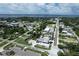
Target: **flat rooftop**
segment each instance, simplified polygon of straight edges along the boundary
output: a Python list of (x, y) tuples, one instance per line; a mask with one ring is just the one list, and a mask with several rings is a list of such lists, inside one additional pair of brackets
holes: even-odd
[(48, 37), (42, 37), (44, 38), (41, 37), (36, 40), (43, 43), (48, 43), (50, 38)]

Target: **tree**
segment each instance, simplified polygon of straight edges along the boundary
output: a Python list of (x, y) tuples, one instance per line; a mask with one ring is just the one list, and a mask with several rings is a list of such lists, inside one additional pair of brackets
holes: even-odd
[(5, 34), (3, 34), (3, 39), (7, 39), (9, 37)]
[(62, 32), (63, 28), (60, 27), (59, 30), (60, 34)]
[(57, 54), (59, 55), (57, 56), (64, 56), (64, 52), (63, 54), (60, 50)]
[(13, 40), (14, 38), (12, 36), (7, 40)]
[(19, 28), (18, 32), (21, 34), (25, 33), (25, 31), (22, 27), (20, 28)]

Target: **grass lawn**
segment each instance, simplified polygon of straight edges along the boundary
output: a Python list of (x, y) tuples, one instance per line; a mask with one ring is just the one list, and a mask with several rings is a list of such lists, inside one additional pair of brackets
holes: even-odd
[(26, 45), (29, 45), (28, 42), (23, 39), (20, 38), (15, 41), (15, 42)]
[(15, 44), (11, 43), (4, 47), (5, 50), (10, 49), (8, 48), (15, 46), (13, 45)]
[(28, 50), (38, 53), (40, 53), (42, 57), (43, 56), (48, 56), (48, 52), (44, 51), (46, 52), (43, 52), (36, 50), (29, 48), (28, 48), (24, 51)]
[(61, 44), (60, 45), (65, 46), (67, 45), (63, 43), (59, 43)]
[(79, 42), (74, 38), (66, 37), (68, 38), (61, 39), (63, 38), (59, 39), (64, 42), (70, 43), (74, 43), (74, 44)]
[(77, 43), (77, 40), (73, 38), (68, 38), (63, 41), (65, 41), (69, 43)]
[(1, 43), (3, 40), (0, 40)]
[(48, 27), (51, 27), (53, 29), (55, 25), (56, 24), (48, 24)]
[(54, 24), (48, 24), (49, 27), (53, 27)]
[(41, 51), (35, 50), (30, 48), (26, 48), (28, 49), (25, 49), (25, 51), (28, 50), (38, 53), (41, 53)]
[(21, 46), (16, 44), (16, 47), (18, 47), (22, 49), (26, 46)]
[(5, 42), (0, 43), (0, 47), (1, 47), (8, 43), (9, 42), (3, 41)]
[(50, 50), (50, 48), (46, 48), (46, 47), (42, 45), (38, 45), (38, 44), (34, 46), (37, 48), (43, 49)]

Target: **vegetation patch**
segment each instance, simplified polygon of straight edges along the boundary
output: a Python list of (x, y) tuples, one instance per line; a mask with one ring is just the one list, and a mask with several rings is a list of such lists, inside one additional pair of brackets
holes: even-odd
[(4, 47), (5, 50), (7, 50), (15, 45), (12, 43), (11, 43)]
[(77, 41), (75, 37), (68, 37), (60, 36), (59, 44), (58, 47), (63, 50), (63, 54), (60, 50), (58, 53), (59, 56), (75, 56), (79, 55), (77, 52), (79, 52), (78, 47), (79, 49), (78, 45), (79, 46)]
[(0, 43), (0, 47), (1, 47), (8, 43), (9, 42), (3, 41), (5, 42)]
[(42, 54), (40, 55), (43, 56), (48, 56), (48, 52), (44, 51), (46, 52), (43, 52), (36, 50), (30, 48), (26, 48), (28, 49), (25, 49), (25, 51), (28, 50), (38, 53)]
[(24, 46), (16, 45), (16, 47), (18, 47), (22, 49), (24, 48)]
[(60, 51), (56, 54), (58, 54), (58, 56), (64, 56), (64, 53)]
[(17, 39), (15, 42), (26, 45), (32, 45), (27, 43), (29, 42), (26, 40), (21, 39)]
[(0, 40), (1, 43), (3, 40)]
[(47, 49), (45, 50), (50, 50), (50, 48), (46, 48), (45, 46), (37, 44), (38, 45), (35, 45), (36, 48)]

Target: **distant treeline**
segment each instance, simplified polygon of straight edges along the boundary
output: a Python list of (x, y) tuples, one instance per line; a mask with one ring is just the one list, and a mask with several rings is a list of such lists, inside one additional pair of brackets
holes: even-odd
[(75, 25), (79, 25), (79, 17), (62, 17), (62, 20), (60, 21), (64, 22), (65, 25), (74, 26)]
[(35, 21), (44, 20), (48, 20), (52, 18), (53, 17), (11, 17), (3, 18), (4, 17), (0, 18), (0, 20), (5, 21), (3, 20), (10, 21), (31, 21), (29, 22)]

